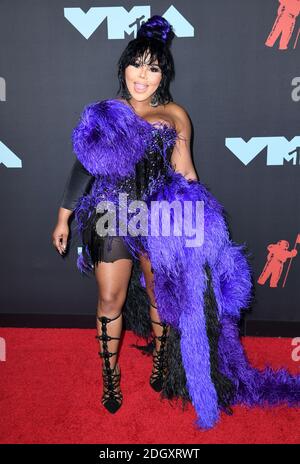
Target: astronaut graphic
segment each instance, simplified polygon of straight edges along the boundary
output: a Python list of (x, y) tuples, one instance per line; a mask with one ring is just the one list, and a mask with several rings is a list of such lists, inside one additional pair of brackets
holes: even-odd
[[(294, 249), (289, 250), (289, 242), (285, 240), (281, 240), (274, 244), (270, 244), (267, 248), (269, 252), (267, 257), (267, 261), (262, 272), (257, 281), (259, 284), (264, 285), (270, 276), (270, 288), (274, 288), (277, 287), (282, 273), (284, 264), (288, 258), (294, 258), (297, 254), (296, 246), (300, 241), (300, 234), (298, 234), (295, 245)], [(289, 271), (291, 260), (284, 281), (284, 285)]]
[[(279, 45), (279, 50), (284, 50), (288, 48), (289, 42), (293, 33), (295, 26), (297, 17), (300, 13), (300, 0), (279, 0), (280, 4), (277, 11), (277, 16), (271, 31), (265, 43), (266, 46), (272, 47), (279, 36), (281, 35)], [(298, 39), (298, 34), (297, 35), (297, 41)]]

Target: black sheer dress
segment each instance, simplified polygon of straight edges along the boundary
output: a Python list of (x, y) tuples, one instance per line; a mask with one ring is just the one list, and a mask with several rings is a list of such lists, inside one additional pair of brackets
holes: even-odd
[[(61, 201), (61, 207), (74, 211), (78, 199), (83, 195), (89, 191), (95, 178), (87, 171), (77, 158), (76, 158), (66, 183)], [(98, 256), (98, 260), (94, 259), (94, 265), (96, 261), (113, 262), (119, 259), (133, 259), (127, 246), (122, 237), (118, 236), (114, 237), (107, 237), (102, 237), (99, 246), (101, 245), (101, 253), (96, 253)], [(90, 233), (96, 234), (95, 228), (94, 230), (87, 229), (86, 235)], [(89, 220), (96, 219), (96, 214)]]
[[(169, 169), (171, 169), (170, 160), (173, 149), (173, 143), (166, 143), (169, 139), (172, 142), (172, 137), (170, 133), (170, 128), (166, 128), (163, 135), (160, 129), (154, 133), (154, 142), (145, 153), (145, 157), (136, 164), (134, 175), (122, 179), (118, 185), (118, 189), (127, 193), (129, 200), (144, 200), (156, 189), (163, 183), (167, 181), (167, 174)], [(83, 245), (87, 245), (94, 266), (98, 261), (113, 262), (119, 259), (134, 259), (126, 242), (122, 236), (99, 236), (96, 230), (96, 225), (97, 219), (104, 213), (97, 213), (95, 209), (86, 221), (85, 229), (82, 235)], [(76, 157), (66, 184), (61, 201), (61, 207), (74, 211), (78, 200), (81, 196), (88, 193), (93, 186), (95, 177), (89, 173)], [(157, 148), (157, 143), (161, 148), (165, 140), (167, 147), (164, 156)], [(101, 177), (99, 180), (101, 186)]]

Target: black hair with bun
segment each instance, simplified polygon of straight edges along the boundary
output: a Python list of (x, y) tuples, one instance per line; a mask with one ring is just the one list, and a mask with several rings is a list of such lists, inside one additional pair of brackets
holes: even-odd
[(171, 42), (174, 37), (173, 27), (166, 19), (158, 15), (154, 15), (141, 25), (137, 33), (137, 37), (129, 42), (122, 54), (118, 62), (118, 72), (119, 88), (117, 94), (121, 93), (121, 97), (127, 100), (132, 98), (127, 88), (125, 78), (125, 68), (129, 65), (134, 63), (138, 58), (142, 58), (147, 51), (150, 55), (149, 65), (157, 59), (160, 68), (162, 73), (162, 78), (159, 86), (155, 93), (156, 99), (156, 106), (159, 104), (166, 104), (173, 100), (169, 90), (170, 82), (175, 78), (175, 71), (173, 58), (170, 49)]

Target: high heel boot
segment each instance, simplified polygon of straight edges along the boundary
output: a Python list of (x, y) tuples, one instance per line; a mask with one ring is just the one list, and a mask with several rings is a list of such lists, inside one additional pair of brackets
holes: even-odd
[(103, 352), (99, 351), (100, 358), (104, 358), (102, 369), (103, 385), (103, 394), (101, 402), (110, 413), (115, 413), (122, 405), (123, 396), (120, 387), (120, 368), (117, 362), (112, 370), (109, 358), (119, 353), (117, 352), (109, 352), (107, 342), (114, 339), (119, 341), (121, 337), (112, 337), (107, 334), (107, 324), (121, 316), (122, 312), (114, 318), (109, 318), (105, 316), (97, 317), (97, 318), (101, 323), (101, 328), (102, 334), (94, 337), (102, 341)]
[(167, 369), (166, 349), (165, 347), (168, 336), (167, 332), (168, 326), (167, 324), (155, 321), (151, 319), (151, 322), (155, 323), (163, 327), (163, 331), (161, 336), (153, 336), (161, 342), (159, 352), (155, 349), (153, 355), (153, 369), (152, 373), (150, 377), (150, 385), (156, 392), (160, 392), (163, 388), (163, 384)]

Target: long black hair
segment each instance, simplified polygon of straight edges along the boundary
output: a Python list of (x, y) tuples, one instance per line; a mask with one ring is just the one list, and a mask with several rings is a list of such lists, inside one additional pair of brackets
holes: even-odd
[(121, 97), (127, 100), (132, 98), (128, 90), (125, 79), (125, 69), (128, 65), (132, 65), (147, 52), (150, 56), (149, 64), (152, 64), (157, 58), (157, 61), (162, 73), (162, 78), (160, 84), (155, 93), (155, 99), (158, 104), (166, 104), (173, 100), (172, 96), (169, 89), (170, 83), (175, 78), (175, 72), (174, 61), (170, 49), (170, 45), (174, 35), (173, 29), (169, 22), (160, 16), (155, 15), (143, 23), (137, 33), (137, 37), (129, 42), (122, 54), (118, 62), (118, 72), (119, 88), (117, 94), (121, 93)]

